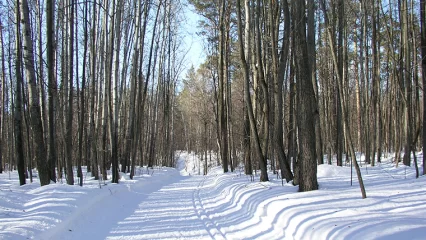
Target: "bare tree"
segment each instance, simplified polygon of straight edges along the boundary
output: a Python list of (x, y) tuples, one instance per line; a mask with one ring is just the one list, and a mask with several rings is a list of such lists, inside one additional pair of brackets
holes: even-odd
[(22, 55), (21, 50), (21, 32), (20, 28), (21, 18), (20, 1), (18, 0), (16, 2), (15, 18), (16, 20), (16, 48), (15, 71), (16, 78), (15, 87), (15, 97), (14, 120), (15, 146), (15, 152), (17, 159), (17, 164), (20, 186), (26, 184), (25, 173), (25, 165), (23, 143), (23, 134), (22, 111), (22, 84), (23, 80), (21, 72), (21, 59)]
[(55, 170), (57, 158), (56, 149), (55, 133), (56, 129), (55, 119), (56, 105), (55, 107), (56, 99), (56, 90), (57, 86), (55, 76), (55, 62), (54, 55), (55, 57), (54, 34), (54, 14), (55, 10), (54, 8), (55, 4), (55, 0), (46, 0), (46, 19), (47, 57), (48, 91), (48, 136), (48, 160), (50, 171), (50, 180), (56, 182), (56, 172)]
[[(421, 38), (421, 51), (422, 81), (423, 89), (426, 89), (426, 1), (424, 0), (420, 0), (420, 16)], [(423, 149), (426, 149), (426, 97), (423, 96), (423, 143), (422, 145)], [(426, 173), (426, 156), (424, 153), (423, 155), (423, 175), (425, 175)]]
[(6, 90), (5, 87), (6, 79), (5, 58), (5, 52), (3, 34), (4, 27), (3, 27), (1, 19), (0, 20), (0, 37), (1, 59), (1, 69), (0, 90), (0, 121), (0, 174), (3, 173), (3, 143), (4, 123), (4, 119), (5, 99), (5, 94)]
[(34, 67), (34, 53), (33, 42), (31, 38), (32, 29), (30, 23), (28, 3), (27, 0), (22, 0), (21, 3), (22, 7), (21, 16), (21, 20), (23, 23), (23, 55), (25, 71), (25, 74), (29, 88), (29, 102), (31, 125), (35, 150), (36, 154), (35, 155), (41, 185), (46, 185), (50, 183), (50, 170), (48, 165), (44, 140), (44, 135), (41, 112), (39, 100), (39, 91), (38, 84), (36, 79), (36, 75)]
[(284, 150), (283, 133), (283, 85), (289, 53), (290, 39), (290, 17), (289, 8), (287, 0), (283, 0), (284, 21), (284, 39), (279, 54), (279, 58), (277, 51), (279, 23), (278, 18), (280, 12), (280, 6), (275, 5), (275, 1), (270, 1), (270, 7), (269, 18), (271, 29), (272, 62), (273, 62), (272, 68), (273, 74), (272, 76), (274, 80), (274, 109), (275, 113), (274, 118), (274, 147), (277, 154), (281, 172), (281, 177), (286, 179), (287, 182), (291, 181), (293, 177), (287, 157)]
[(297, 119), (298, 123), (299, 152), (299, 156), (298, 160), (300, 168), (299, 187), (299, 191), (308, 191), (318, 189), (317, 174), (316, 150), (315, 139), (315, 124), (314, 115), (318, 113), (313, 106), (315, 95), (310, 74), (309, 58), (307, 46), (305, 14), (306, 9), (304, 1), (297, 1), (294, 6), (294, 19), (297, 23), (295, 27), (295, 40), (297, 72), (297, 87), (298, 109)]
[[(331, 51), (333, 63), (334, 68), (336, 69), (338, 86), (337, 87), (341, 96), (343, 97), (342, 76), (338, 70), (338, 59), (336, 53), (336, 45), (330, 29), (329, 24), (328, 12), (326, 7), (325, 0), (322, 0), (320, 3), (323, 11), (327, 34), (329, 46)], [(362, 198), (367, 198), (360, 169), (358, 164), (353, 146), (351, 135), (346, 133), (346, 139), (348, 142), (349, 150), (353, 163), (355, 167), (360, 187), (362, 195)], [(343, 123), (344, 129), (349, 133), (350, 133), (350, 129), (347, 121), (345, 105), (345, 101), (341, 97), (340, 101), (340, 105), (342, 109), (342, 113)]]

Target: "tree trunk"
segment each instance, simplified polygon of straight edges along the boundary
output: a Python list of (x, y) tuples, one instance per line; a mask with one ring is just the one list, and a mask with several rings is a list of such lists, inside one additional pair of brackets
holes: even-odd
[(85, 99), (86, 71), (88, 43), (88, 8), (87, 3), (84, 6), (84, 44), (82, 68), (83, 68), (82, 79), (82, 83), (80, 96), (80, 123), (78, 131), (79, 131), (78, 156), (78, 167), (77, 171), (79, 178), (79, 186), (83, 186), (82, 161), (83, 153), (82, 155), (83, 145), (83, 131), (85, 128)]
[[(283, 96), (282, 98), (284, 76), (287, 65), (290, 41), (290, 22), (289, 9), (287, 0), (283, 0), (284, 16), (284, 38), (280, 53), (279, 63), (276, 50), (278, 46), (277, 45), (278, 40), (277, 35), (275, 14), (276, 10), (273, 9), (273, 1), (270, 1), (270, 18), (272, 45), (272, 56), (273, 66), (272, 68), (274, 72), (273, 76), (274, 80), (274, 100), (275, 102), (274, 107), (275, 111), (274, 120), (274, 147), (277, 154), (281, 172), (281, 179), (285, 178), (287, 182), (293, 180), (293, 175), (291, 171), (289, 162), (284, 152), (283, 131)], [(274, 6), (274, 8), (278, 8), (278, 6)]]
[[(262, 153), (262, 150), (260, 145), (260, 141), (257, 129), (257, 125), (256, 121), (254, 117), (252, 102), (250, 94), (250, 88), (249, 81), (250, 83), (249, 67), (246, 60), (245, 52), (244, 48), (243, 41), (239, 41), (240, 57), (242, 64), (243, 68), (244, 80), (245, 78), (244, 85), (244, 99), (247, 109), (250, 125), (251, 135), (254, 141), (253, 143), (255, 156), (262, 162), (266, 162)], [(237, 0), (238, 28), (238, 33), (239, 39), (243, 40), (242, 33), (241, 10), (240, 4), (240, 0)], [(250, 1), (246, 0), (245, 4), (246, 8), (247, 12), (250, 5)], [(263, 181), (268, 181), (268, 175), (265, 176), (263, 175), (260, 180)], [(249, 41), (250, 37), (246, 35), (245, 42)], [(246, 18), (246, 22), (248, 21)]]
[[(422, 62), (421, 60), (422, 72), (422, 81), (423, 89), (426, 89), (426, 1), (424, 0), (420, 0), (420, 14), (421, 36), (421, 56)], [(425, 175), (426, 173), (426, 154), (424, 154), (426, 147), (426, 98), (423, 93), (423, 131), (422, 133), (423, 137), (423, 141), (422, 145), (423, 149), (423, 173), (421, 174)]]
[(20, 185), (26, 184), (25, 171), (25, 167), (23, 141), (23, 133), (22, 110), (22, 85), (23, 79), (21, 73), (21, 59), (22, 55), (21, 50), (21, 32), (20, 28), (21, 18), (21, 13), (19, 0), (16, 0), (16, 11), (15, 15), (16, 23), (16, 48), (15, 71), (16, 78), (15, 87), (15, 106), (13, 116), (14, 114), (14, 123), (15, 145), (15, 155), (17, 159), (17, 165)]
[(315, 97), (313, 105), (316, 109), (317, 114), (315, 114), (315, 128), (316, 146), (317, 164), (324, 164), (323, 156), (324, 158), (323, 149), (323, 141), (321, 127), (321, 117), (319, 113), (319, 95), (317, 78), (316, 73), (317, 72), (316, 67), (316, 60), (315, 37), (315, 8), (316, 8), (314, 0), (310, 0), (306, 3), (308, 4), (307, 9), (307, 39), (308, 49), (310, 68), (310, 72), (313, 88), (314, 86)]
[[(323, 11), (325, 24), (326, 25), (328, 40), (332, 56), (333, 64), (334, 68), (336, 69), (338, 81), (338, 86), (339, 92), (343, 97), (343, 91), (341, 81), (342, 77), (337, 70), (338, 66), (338, 59), (336, 55), (335, 43), (329, 26), (329, 22), (328, 15), (326, 7), (324, 0), (322, 0), (320, 3)], [(367, 198), (366, 194), (361, 173), (356, 157), (352, 142), (351, 135), (347, 133), (347, 138), (349, 149), (353, 164), (355, 167), (360, 187), (362, 195), (362, 198)], [(345, 106), (343, 98), (341, 99), (340, 104), (342, 108), (342, 113), (343, 123), (344, 127), (348, 133), (350, 133), (350, 129), (347, 122)]]
[(74, 185), (73, 162), (73, 127), (73, 105), (74, 91), (73, 87), (74, 77), (74, 54), (74, 11), (75, 7), (74, 4), (74, 0), (70, 0), (70, 4), (69, 25), (69, 53), (68, 51), (69, 60), (68, 65), (69, 63), (68, 90), (65, 86), (65, 91), (68, 91), (68, 105), (66, 119), (65, 142), (65, 151), (67, 179), (67, 184)]
[(262, 91), (263, 95), (263, 104), (262, 108), (263, 114), (263, 121), (261, 124), (263, 135), (263, 142), (262, 142), (259, 150), (263, 157), (259, 157), (260, 177), (260, 181), (269, 181), (268, 177), (267, 168), (267, 150), (268, 146), (267, 144), (269, 133), (268, 129), (269, 121), (269, 105), (268, 100), (269, 96), (267, 84), (265, 78), (264, 64), (262, 57), (261, 30), (260, 32), (261, 25), (260, 21), (261, 17), (261, 11), (260, 4), (261, 6), (260, 0), (257, 0), (255, 13), (255, 41), (256, 63), (258, 71), (258, 79), (261, 86)]
[(96, 53), (96, 26), (97, 26), (96, 22), (97, 16), (96, 12), (97, 12), (96, 8), (97, 4), (95, 0), (93, 7), (91, 39), (91, 47), (90, 51), (91, 61), (91, 79), (90, 110), (90, 118), (88, 136), (87, 148), (90, 155), (91, 162), (92, 166), (92, 174), (95, 178), (95, 180), (99, 180), (99, 170), (97, 150), (97, 141), (95, 135), (95, 107), (96, 85), (96, 68), (97, 70), (96, 61), (97, 61), (95, 51)]
[(297, 115), (298, 125), (299, 149), (299, 165), (300, 169), (299, 186), (299, 191), (304, 192), (318, 189), (317, 174), (316, 148), (315, 139), (315, 114), (317, 114), (313, 105), (315, 97), (310, 70), (308, 51), (307, 46), (305, 14), (306, 7), (304, 1), (298, 1), (295, 3), (294, 16), (294, 20), (298, 23), (295, 28), (295, 40), (297, 72), (297, 82), (298, 106), (299, 110)]
[(219, 128), (220, 148), (223, 171), (228, 172), (229, 157), (228, 150), (227, 124), (226, 105), (226, 90), (225, 88), (227, 84), (227, 78), (225, 69), (226, 61), (225, 57), (226, 45), (225, 12), (225, 0), (220, 1), (219, 22), (219, 62), (218, 69), (219, 67), (218, 94), (218, 106), (219, 124)]
[(404, 107), (404, 120), (405, 142), (403, 162), (405, 166), (411, 166), (411, 160), (412, 134), (412, 123), (411, 125), (412, 117), (412, 95), (411, 70), (411, 58), (409, 42), (408, 37), (409, 32), (408, 25), (408, 9), (407, 0), (399, 0), (400, 6), (401, 30), (401, 52), (403, 56), (403, 68), (401, 72), (403, 79), (402, 79), (404, 87), (404, 96), (405, 100)]
[(48, 91), (48, 136), (48, 162), (50, 170), (50, 180), (56, 183), (56, 173), (55, 169), (57, 160), (57, 156), (56, 149), (57, 145), (55, 140), (56, 128), (55, 120), (56, 104), (56, 92), (57, 86), (55, 76), (55, 55), (54, 32), (54, 12), (55, 0), (46, 0), (46, 33), (47, 57)]
[[(338, 87), (335, 88), (336, 100), (336, 108), (337, 112), (336, 116), (337, 130), (336, 138), (337, 158), (337, 165), (342, 167), (343, 163), (344, 139), (344, 135), (342, 113), (342, 107), (339, 103), (342, 101), (343, 95), (339, 91)], [(336, 80), (341, 82), (339, 84), (343, 85), (343, 76), (344, 70), (343, 72), (344, 67), (343, 58), (343, 44), (344, 12), (345, 12), (344, 7), (344, 0), (339, 0), (337, 8), (338, 8), (338, 38), (337, 42), (338, 46), (337, 45), (338, 68), (337, 70), (342, 78)]]
[[(0, 90), (0, 141), (0, 174), (3, 173), (3, 159), (4, 161), (3, 154), (3, 142), (4, 134), (3, 136), (4, 130), (4, 112), (5, 106), (6, 80), (5, 59), (5, 52), (3, 35), (3, 31), (0, 31), (0, 36), (1, 58), (1, 69)], [(3, 27), (1, 20), (0, 21), (0, 28), (4, 28)]]
[(50, 170), (47, 162), (43, 128), (41, 112), (39, 100), (40, 100), (39, 95), (34, 66), (34, 53), (33, 42), (31, 38), (31, 34), (32, 32), (30, 23), (28, 3), (27, 0), (21, 0), (22, 5), (21, 18), (23, 25), (23, 31), (24, 35), (23, 40), (23, 54), (25, 71), (25, 75), (27, 79), (29, 95), (29, 103), (31, 124), (34, 140), (36, 156), (35, 156), (39, 173), (40, 183), (42, 186), (50, 183)]

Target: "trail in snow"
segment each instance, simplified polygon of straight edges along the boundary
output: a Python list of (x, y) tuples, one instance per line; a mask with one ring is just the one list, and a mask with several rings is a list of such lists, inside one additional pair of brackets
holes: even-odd
[(133, 181), (123, 174), (120, 184), (106, 184), (100, 190), (98, 182), (87, 178), (84, 187), (53, 184), (42, 187), (35, 183), (19, 187), (16, 173), (12, 174), (10, 181), (5, 173), (0, 175), (0, 239), (203, 239), (389, 239), (423, 239), (426, 226), (426, 177), (414, 179), (414, 168), (406, 167), (394, 168), (391, 158), (385, 159), (378, 167), (363, 166), (362, 172), (367, 191), (368, 199), (361, 199), (358, 185), (354, 178), (354, 186), (350, 187), (350, 168), (325, 165), (318, 166), (318, 175), (320, 190), (302, 193), (297, 192), (297, 187), (287, 184), (281, 187), (281, 180), (271, 174), (269, 183), (260, 183), (257, 176), (255, 182), (251, 182), (247, 176), (238, 172), (223, 174), (220, 168), (211, 168), (207, 176), (196, 175), (202, 164), (194, 155), (181, 153), (177, 169), (167, 168), (156, 168), (148, 172), (144, 169), (140, 168)]
[(90, 207), (82, 210), (78, 209), (66, 220), (51, 230), (48, 230), (36, 238), (42, 239), (145, 239), (188, 238), (200, 239), (209, 234), (203, 227), (203, 221), (197, 218), (194, 195), (197, 190), (197, 184), (202, 181), (203, 177), (186, 177), (180, 176), (177, 170), (168, 168), (154, 170), (153, 177), (148, 177), (143, 181), (128, 184), (126, 188), (119, 188), (111, 190), (110, 195), (92, 203), (89, 203)]

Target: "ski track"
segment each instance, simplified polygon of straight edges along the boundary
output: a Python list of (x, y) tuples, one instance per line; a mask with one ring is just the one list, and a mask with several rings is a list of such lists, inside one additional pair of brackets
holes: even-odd
[(425, 187), (424, 182), (413, 180), (413, 170), (407, 176), (405, 168), (393, 168), (390, 164), (384, 164), (376, 168), (362, 169), (366, 186), (369, 194), (367, 199), (360, 201), (357, 187), (348, 187), (348, 179), (349, 169), (332, 166), (319, 166), (320, 190), (302, 193), (297, 192), (297, 187), (287, 184), (283, 187), (276, 183), (280, 182), (271, 175), (270, 183), (250, 182), (244, 175), (233, 173), (223, 173), (219, 167), (213, 168), (207, 176), (187, 175), (178, 169), (158, 168), (149, 171), (135, 176), (135, 181), (123, 178), (119, 184), (106, 184), (100, 190), (94, 181), (84, 187), (56, 184), (40, 187), (35, 184), (15, 187), (2, 179), (0, 188), (0, 200), (4, 200), (4, 204), (0, 204), (0, 239), (131, 239), (216, 239), (391, 239), (400, 239), (407, 234), (407, 239), (420, 239), (426, 229)]
[[(250, 239), (272, 237), (274, 240), (285, 236), (282, 230), (278, 233), (274, 232), (275, 224), (271, 224), (267, 229), (258, 228), (267, 214), (267, 206), (262, 202), (262, 208), (257, 205), (263, 197), (272, 198), (275, 193), (267, 194), (268, 187), (258, 183), (241, 184), (241, 179), (235, 174), (196, 176), (180, 176), (177, 170), (165, 168), (161, 170), (157, 170), (152, 178), (148, 177), (133, 184), (127, 184), (127, 188), (114, 188), (114, 184), (97, 197), (92, 198), (83, 206), (69, 216), (62, 222), (35, 237), (35, 239), (195, 239)], [(88, 232), (88, 228), (96, 230)], [(242, 236), (241, 230), (245, 232)]]

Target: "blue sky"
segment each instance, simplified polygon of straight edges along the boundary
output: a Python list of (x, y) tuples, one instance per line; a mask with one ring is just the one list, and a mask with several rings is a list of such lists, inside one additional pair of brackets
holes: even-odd
[(189, 51), (186, 57), (186, 65), (185, 69), (180, 76), (185, 77), (187, 71), (193, 64), (196, 69), (205, 59), (205, 53), (203, 49), (203, 39), (197, 35), (197, 31), (199, 31), (198, 26), (198, 22), (200, 19), (199, 15), (195, 11), (192, 5), (188, 4), (184, 11), (186, 16), (186, 22), (185, 26), (182, 26), (182, 30), (185, 35), (184, 40), (185, 44), (184, 49)]

